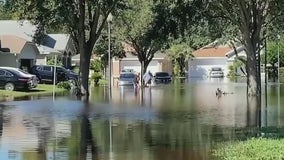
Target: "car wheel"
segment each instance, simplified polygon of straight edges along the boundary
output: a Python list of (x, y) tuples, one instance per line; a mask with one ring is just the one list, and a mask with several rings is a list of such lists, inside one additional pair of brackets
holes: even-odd
[(5, 90), (12, 91), (14, 91), (15, 87), (13, 83), (6, 83), (5, 86)]

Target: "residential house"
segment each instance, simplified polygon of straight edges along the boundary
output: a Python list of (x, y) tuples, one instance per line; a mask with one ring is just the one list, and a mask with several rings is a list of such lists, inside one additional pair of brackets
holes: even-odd
[(62, 53), (62, 63), (65, 68), (71, 68), (72, 64), (72, 56), (76, 55), (76, 53), (77, 53), (72, 39), (69, 34), (49, 34), (44, 38), (43, 45), (46, 46), (47, 46), (56, 50)]
[(228, 67), (230, 63), (228, 61), (227, 53), (231, 51), (232, 49), (231, 47), (227, 46), (210, 46), (199, 49), (193, 52), (194, 57), (190, 60), (189, 59), (188, 68), (188, 77), (191, 78), (207, 78), (209, 75), (210, 70), (214, 67), (218, 67), (222, 68), (223, 71), (225, 76), (227, 75), (229, 71)]
[[(134, 71), (135, 72), (140, 73), (141, 71), (141, 64), (139, 61), (137, 56), (132, 54), (128, 52), (127, 54), (126, 52), (126, 57), (121, 59), (113, 59), (113, 65), (112, 69), (113, 73), (114, 83), (115, 85), (116, 83), (121, 71), (125, 69), (129, 69)], [(162, 53), (159, 52), (155, 54), (155, 55), (150, 63), (147, 68), (147, 71), (151, 71), (154, 75), (157, 72), (164, 71), (169, 72), (171, 75), (172, 71), (172, 64), (170, 60), (166, 58), (166, 55)]]
[(37, 55), (39, 55), (39, 51), (36, 45), (33, 43), (17, 36), (9, 35), (1, 35), (0, 38), (0, 46), (1, 44), (0, 50), (2, 51), (0, 55), (0, 65), (2, 66), (19, 67), (26, 68), (27, 70), (35, 64)]
[[(69, 67), (71, 63), (71, 56), (69, 55), (74, 55), (75, 51), (74, 46), (71, 39), (69, 35), (63, 34), (48, 34), (43, 40), (43, 44), (38, 45), (37, 43), (36, 47), (38, 48), (39, 54), (36, 55), (36, 59), (35, 64), (46, 64), (47, 58), (47, 57), (52, 56), (55, 54), (58, 55), (64, 55), (63, 64), (67, 67)], [(9, 35), (16, 36), (27, 41), (28, 42), (32, 43), (33, 41), (33, 37), (35, 33), (37, 27), (29, 22), (31, 21), (23, 20), (18, 21), (14, 20), (3, 20), (1, 21), (0, 22), (0, 35)], [(17, 44), (16, 42), (15, 45)], [(21, 58), (24, 59), (26, 58)]]

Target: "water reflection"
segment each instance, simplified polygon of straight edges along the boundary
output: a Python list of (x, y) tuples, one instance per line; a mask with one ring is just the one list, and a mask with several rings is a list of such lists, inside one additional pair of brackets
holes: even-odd
[[(51, 98), (29, 101), (5, 102), (0, 105), (0, 125), (1, 137), (0, 159), (75, 159), (112, 159), (121, 160), (134, 159), (149, 160), (171, 159), (184, 160), (190, 159), (197, 160), (210, 159), (210, 151), (217, 142), (226, 141), (233, 141), (237, 139), (245, 139), (249, 137), (262, 135), (283, 137), (283, 129), (282, 125), (284, 115), (281, 111), (282, 106), (278, 104), (278, 90), (277, 85), (268, 85), (267, 108), (259, 110), (256, 105), (247, 106), (246, 87), (244, 83), (226, 83), (219, 81), (199, 81), (191, 83), (182, 83), (176, 82), (170, 85), (164, 85), (154, 86), (143, 90), (131, 87), (114, 88), (110, 104), (107, 91), (104, 87), (92, 88), (91, 103), (87, 104), (74, 100), (69, 97), (57, 98), (54, 103)], [(218, 87), (225, 91), (233, 93), (216, 98), (215, 91)], [(279, 97), (280, 104), (283, 104), (283, 98)]]

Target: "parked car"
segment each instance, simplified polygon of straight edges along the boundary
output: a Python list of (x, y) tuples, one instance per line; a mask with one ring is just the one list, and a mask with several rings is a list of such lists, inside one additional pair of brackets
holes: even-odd
[(159, 84), (164, 83), (162, 84), (166, 84), (171, 83), (172, 79), (170, 74), (167, 72), (156, 72), (154, 75), (154, 83)]
[(38, 83), (38, 80), (36, 76), (28, 73), (18, 68), (8, 67), (0, 67), (0, 87), (5, 89), (6, 90), (12, 91), (18, 89), (24, 89), (26, 90), (31, 89), (36, 87)]
[[(50, 65), (36, 65), (31, 68), (31, 73), (36, 75), (41, 83), (53, 83), (54, 71), (54, 66)], [(66, 68), (59, 66), (57, 66), (56, 69), (56, 82), (66, 81), (71, 80), (77, 81), (78, 77), (79, 76), (75, 73), (71, 71), (66, 69)]]
[(134, 86), (134, 82), (135, 82), (136, 75), (135, 73), (127, 72), (121, 72), (121, 73), (119, 77), (118, 84), (120, 86), (130, 86), (130, 85)]
[(209, 73), (209, 77), (212, 78), (223, 78), (224, 76), (223, 69), (220, 67), (212, 67)]

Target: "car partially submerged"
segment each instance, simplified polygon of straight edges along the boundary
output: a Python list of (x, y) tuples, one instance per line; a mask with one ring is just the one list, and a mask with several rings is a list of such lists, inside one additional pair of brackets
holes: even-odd
[(31, 89), (37, 87), (38, 81), (36, 75), (31, 74), (18, 68), (10, 67), (0, 67), (0, 87), (5, 89), (6, 90), (12, 91), (18, 89), (24, 89), (26, 90)]
[(223, 78), (224, 77), (224, 73), (222, 68), (220, 67), (212, 67), (209, 73), (209, 77), (212, 78)]
[(132, 86), (130, 85), (134, 86), (135, 81), (136, 77), (136, 74), (131, 72), (121, 72), (119, 77), (118, 84), (120, 86)]
[(154, 75), (154, 83), (157, 84), (166, 84), (171, 83), (172, 79), (171, 75), (167, 72), (156, 72)]

